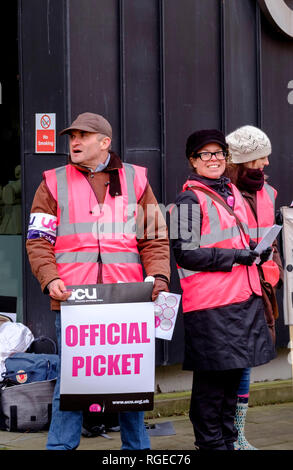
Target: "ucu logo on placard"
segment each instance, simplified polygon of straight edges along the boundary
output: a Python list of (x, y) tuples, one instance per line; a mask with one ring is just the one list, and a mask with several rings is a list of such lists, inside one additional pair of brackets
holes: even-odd
[(89, 411), (92, 412), (100, 412), (102, 411), (102, 407), (98, 404), (92, 404), (91, 406), (90, 404)]
[(86, 300), (84, 299), (93, 300), (97, 300), (97, 292), (96, 288), (92, 287), (94, 288), (87, 288), (81, 289), (83, 288), (74, 289), (73, 288), (72, 293), (68, 300)]

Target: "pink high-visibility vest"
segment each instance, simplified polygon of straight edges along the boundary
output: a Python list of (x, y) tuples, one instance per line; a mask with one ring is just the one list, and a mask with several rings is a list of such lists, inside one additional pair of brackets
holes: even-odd
[(104, 203), (99, 205), (94, 192), (86, 177), (71, 164), (44, 172), (44, 179), (52, 195), (57, 202), (57, 228), (55, 248), (55, 255), (59, 275), (66, 285), (77, 285), (102, 283), (131, 282), (143, 282), (143, 274), (137, 244), (136, 232), (137, 204), (145, 190), (147, 183), (146, 169), (135, 165), (125, 164), (118, 170), (121, 187), (121, 195), (113, 197), (109, 194), (109, 184), (107, 188)]
[[(250, 236), (257, 244), (261, 241), (267, 229), (271, 227), (275, 222), (275, 200), (277, 196), (277, 191), (272, 187), (266, 183), (265, 183), (262, 189), (256, 192), (256, 205), (257, 221), (256, 219), (250, 205), (244, 197), (247, 210), (248, 218), (248, 223)], [(274, 286), (278, 283), (280, 275), (279, 267), (272, 259), (262, 264), (262, 268), (265, 280)]]
[[(257, 268), (255, 264), (250, 267), (234, 263), (231, 272), (197, 272), (184, 269), (178, 265), (178, 271), (183, 292), (182, 299), (183, 311), (184, 313), (196, 310), (209, 309), (245, 301), (254, 293), (261, 296), (261, 287)], [(200, 242), (198, 248), (206, 248), (249, 249), (248, 221), (243, 199), (240, 193), (234, 185), (230, 184), (234, 197), (234, 211), (242, 223), (245, 233), (239, 230), (234, 217), (219, 203), (204, 193), (191, 187), (197, 186), (205, 188), (218, 196), (213, 190), (197, 181), (187, 181), (183, 187), (183, 191), (192, 190), (198, 198), (202, 214), (202, 222)]]

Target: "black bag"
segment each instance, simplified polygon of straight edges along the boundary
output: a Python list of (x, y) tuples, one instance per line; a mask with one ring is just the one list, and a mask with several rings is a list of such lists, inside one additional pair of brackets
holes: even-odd
[[(0, 429), (8, 431), (19, 432), (37, 432), (49, 428), (52, 410), (52, 402), (55, 385), (58, 372), (59, 360), (59, 356), (55, 354), (38, 354), (31, 352), (17, 353), (9, 357), (5, 361), (6, 371), (3, 375), (3, 379), (2, 386), (0, 390)], [(55, 353), (56, 351), (56, 345), (52, 339), (49, 342)], [(42, 337), (41, 339), (38, 338), (32, 343), (37, 344), (45, 338), (46, 342), (49, 338)]]
[(0, 413), (0, 429), (13, 432), (37, 432), (43, 430), (48, 429), (51, 420), (52, 408), (52, 401), (56, 379), (36, 382), (10, 386), (3, 386), (1, 390)]
[(57, 348), (56, 343), (52, 338), (45, 336), (42, 335), (34, 339), (34, 340), (29, 347), (26, 352), (31, 353), (36, 353), (41, 354), (39, 353), (52, 354), (57, 354)]

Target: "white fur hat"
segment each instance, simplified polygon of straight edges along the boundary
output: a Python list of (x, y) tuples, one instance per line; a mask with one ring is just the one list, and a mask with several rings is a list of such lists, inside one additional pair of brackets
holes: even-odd
[(228, 144), (230, 153), (232, 157), (232, 162), (237, 164), (252, 161), (260, 158), (267, 157), (271, 154), (272, 150), (271, 143), (267, 135), (260, 129), (250, 125), (246, 125), (237, 129), (226, 137), (226, 140)]

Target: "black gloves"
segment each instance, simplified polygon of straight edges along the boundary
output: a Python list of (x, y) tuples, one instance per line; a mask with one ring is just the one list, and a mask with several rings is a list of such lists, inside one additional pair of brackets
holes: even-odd
[(252, 251), (253, 250), (256, 248), (257, 244), (253, 239), (250, 239), (249, 242), (249, 247)]
[(264, 262), (268, 261), (269, 258), (273, 250), (272, 247), (268, 247), (267, 249), (263, 251), (260, 255), (260, 259), (262, 261), (258, 264), (262, 265)]
[(243, 249), (235, 250), (235, 255), (234, 262), (242, 265), (251, 266), (258, 257), (260, 257), (260, 261), (259, 265), (261, 265), (267, 261), (268, 261), (273, 250), (272, 247), (269, 247), (265, 250), (259, 255), (256, 251), (247, 249)]
[(259, 255), (256, 251), (251, 250), (247, 249), (236, 249), (235, 251), (235, 255), (234, 262), (242, 265), (251, 266)]
[(283, 225), (283, 215), (280, 209), (276, 211), (276, 214), (275, 218), (276, 222), (275, 223), (279, 225)]

